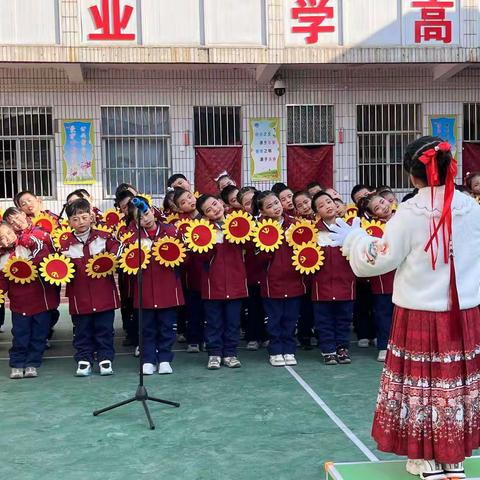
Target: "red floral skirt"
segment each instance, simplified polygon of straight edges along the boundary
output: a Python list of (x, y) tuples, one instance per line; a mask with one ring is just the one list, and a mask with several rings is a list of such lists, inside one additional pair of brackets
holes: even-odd
[(461, 320), (453, 320), (448, 312), (432, 312), (404, 309), (396, 306), (394, 315), (387, 356), (382, 375), (372, 430), (372, 434), (378, 445), (379, 450), (407, 456), (412, 459), (434, 459), (441, 463), (457, 463), (472, 455), (472, 450), (480, 447), (480, 309), (476, 308), (461, 311)]

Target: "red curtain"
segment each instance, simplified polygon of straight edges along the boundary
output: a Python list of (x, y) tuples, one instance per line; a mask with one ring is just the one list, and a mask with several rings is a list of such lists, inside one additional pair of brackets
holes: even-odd
[(321, 146), (287, 146), (287, 184), (293, 191), (304, 190), (308, 183), (316, 181), (324, 188), (333, 187), (333, 145), (323, 145)]
[(201, 193), (217, 194), (218, 191), (215, 180), (221, 172), (226, 171), (236, 181), (237, 185), (241, 185), (241, 175), (242, 147), (195, 147), (195, 189)]
[(462, 146), (462, 175), (465, 179), (466, 174), (470, 172), (476, 172), (480, 171), (480, 143), (472, 143), (464, 142)]

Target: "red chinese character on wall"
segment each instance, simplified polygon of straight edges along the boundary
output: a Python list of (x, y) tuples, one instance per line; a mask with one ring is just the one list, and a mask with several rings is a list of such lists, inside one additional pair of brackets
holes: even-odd
[(415, 43), (427, 42), (432, 40), (436, 41), (440, 41), (444, 43), (452, 43), (452, 21), (446, 19), (446, 9), (456, 6), (454, 0), (418, 0), (411, 3), (412, 8), (421, 8), (421, 20), (415, 21)]
[(96, 30), (101, 30), (101, 33), (92, 33), (88, 35), (88, 40), (101, 40), (105, 41), (118, 40), (135, 40), (135, 33), (126, 33), (124, 32), (130, 21), (134, 8), (128, 4), (120, 12), (120, 0), (101, 0), (101, 13), (97, 5), (89, 8)]
[(293, 7), (291, 10), (292, 19), (303, 25), (293, 26), (292, 29), (292, 33), (302, 33), (309, 34), (306, 38), (306, 44), (313, 44), (318, 42), (320, 33), (330, 33), (335, 31), (335, 25), (323, 25), (326, 20), (334, 18), (334, 7), (328, 5), (330, 0), (296, 0), (297, 7)]

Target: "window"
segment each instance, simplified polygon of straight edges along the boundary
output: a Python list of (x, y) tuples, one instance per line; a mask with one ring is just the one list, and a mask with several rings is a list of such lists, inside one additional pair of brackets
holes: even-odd
[(140, 192), (156, 196), (163, 195), (165, 191), (166, 181), (170, 172), (170, 138), (169, 111), (168, 107), (154, 106), (150, 107), (140, 106), (122, 107), (110, 106), (101, 108), (102, 122), (102, 145), (105, 162), (104, 176), (105, 192), (107, 197), (113, 196), (118, 185), (123, 182), (130, 183), (138, 188)]
[(357, 105), (358, 166), (358, 182), (374, 186), (387, 185), (395, 189), (403, 190), (408, 189), (410, 185), (408, 176), (403, 168), (403, 157), (406, 146), (412, 141), (421, 135), (421, 109), (419, 104), (385, 104), (381, 105)]
[(464, 104), (464, 119), (463, 132), (465, 141), (476, 142), (480, 142), (480, 103), (471, 103), (467, 104)]
[(334, 143), (334, 109), (333, 105), (291, 105), (287, 107), (287, 144), (294, 145), (305, 145), (328, 144)]
[(50, 107), (0, 107), (0, 198), (11, 198), (20, 191), (29, 190), (42, 197), (52, 197), (54, 189), (53, 179), (54, 149), (52, 111)]
[(241, 134), (241, 123), (240, 112), (241, 108), (238, 106), (194, 106), (194, 140), (195, 146), (237, 146), (242, 145)]

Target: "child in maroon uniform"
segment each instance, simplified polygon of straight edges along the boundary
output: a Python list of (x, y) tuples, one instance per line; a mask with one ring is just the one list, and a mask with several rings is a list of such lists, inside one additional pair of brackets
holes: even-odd
[[(171, 374), (173, 371), (170, 364), (173, 359), (172, 347), (175, 341), (178, 308), (184, 304), (184, 298), (182, 289), (180, 272), (178, 268), (165, 267), (153, 258), (143, 272), (142, 304), (143, 310), (144, 359), (143, 368), (143, 373), (147, 375), (153, 374), (158, 366), (158, 374)], [(128, 244), (138, 244), (139, 234), (143, 246), (150, 250), (157, 239), (167, 236), (181, 240), (181, 235), (173, 225), (163, 223), (155, 218), (153, 208), (149, 208), (145, 213), (141, 213), (140, 231), (133, 225), (134, 235), (127, 240)], [(138, 283), (133, 282), (133, 291), (134, 307), (139, 309)], [(129, 208), (129, 217), (137, 218), (138, 210), (131, 202)], [(141, 197), (135, 197), (142, 201), (146, 201)]]
[(203, 264), (202, 277), (202, 297), (206, 316), (205, 335), (209, 358), (207, 369), (220, 369), (221, 360), (228, 368), (239, 368), (241, 364), (237, 357), (237, 349), (239, 341), (240, 319), (242, 303), (242, 299), (248, 297), (246, 273), (242, 246), (228, 242), (224, 239), (222, 228), (225, 218), (223, 205), (217, 198), (210, 195), (202, 195), (197, 201), (197, 208), (205, 218), (213, 222), (217, 233), (217, 238), (213, 249), (202, 255)]
[[(10, 361), (11, 371), (10, 378), (15, 379), (36, 377), (38, 368), (41, 364), (50, 328), (51, 311), (59, 306), (59, 298), (58, 291), (55, 287), (43, 282), (39, 276), (29, 283), (22, 284), (7, 280), (2, 272), (0, 278), (0, 290), (8, 293), (12, 315), (12, 346), (10, 350)], [(15, 256), (29, 260), (38, 267), (43, 258), (53, 251), (49, 237), (45, 232), (39, 231), (37, 235), (25, 234), (17, 237), (12, 227), (6, 223), (1, 223), (0, 228), (0, 270), (10, 258)], [(44, 240), (39, 239), (43, 235)]]
[[(271, 253), (259, 252), (259, 258), (263, 262), (265, 273), (262, 279), (261, 293), (266, 314), (268, 318), (267, 323), (267, 332), (269, 336), (270, 365), (274, 366), (297, 365), (295, 356), (296, 348), (295, 331), (300, 311), (301, 298), (306, 292), (306, 288), (301, 276), (292, 264), (293, 249), (284, 241), (278, 249)], [(266, 191), (255, 194), (253, 215), (261, 214), (263, 218), (270, 218), (279, 222), (285, 232), (294, 222), (294, 218), (284, 214), (284, 210), (278, 197), (272, 191)]]
[(318, 217), (317, 229), (319, 230), (317, 242), (323, 249), (325, 257), (324, 264), (312, 277), (312, 294), (315, 328), (318, 333), (319, 345), (326, 365), (347, 364), (351, 362), (348, 350), (350, 338), (350, 329), (353, 317), (353, 307), (355, 296), (355, 277), (347, 259), (343, 256), (340, 247), (333, 247), (329, 235), (331, 225), (335, 223), (337, 216), (336, 204), (330, 195), (323, 191), (316, 194), (313, 199), (313, 208)]
[(117, 256), (120, 246), (119, 242), (109, 233), (98, 230), (93, 227), (94, 217), (89, 202), (84, 199), (77, 199), (66, 207), (66, 213), (73, 232), (62, 246), (61, 253), (73, 261), (75, 268), (74, 279), (67, 285), (66, 294), (69, 300), (69, 309), (74, 327), (74, 334), (73, 345), (76, 351), (74, 359), (78, 362), (76, 376), (86, 376), (91, 375), (95, 352), (96, 353), (101, 375), (109, 375), (113, 373), (112, 364), (114, 357), (114, 347), (113, 343), (114, 331), (113, 327), (115, 311), (120, 305), (117, 289), (113, 275), (95, 279), (88, 276), (86, 268), (89, 260), (94, 256), (101, 253), (111, 253)]
[(59, 220), (59, 216), (49, 210), (42, 209), (42, 200), (38, 197), (31, 191), (26, 190), (22, 191), (15, 195), (14, 199), (14, 203), (16, 207), (20, 208), (28, 217), (33, 218), (42, 213), (48, 214), (53, 218), (58, 221)]
[(279, 182), (272, 186), (272, 191), (279, 199), (283, 208), (284, 213), (291, 216), (295, 216), (295, 210), (293, 202), (293, 192), (288, 186), (283, 183)]

